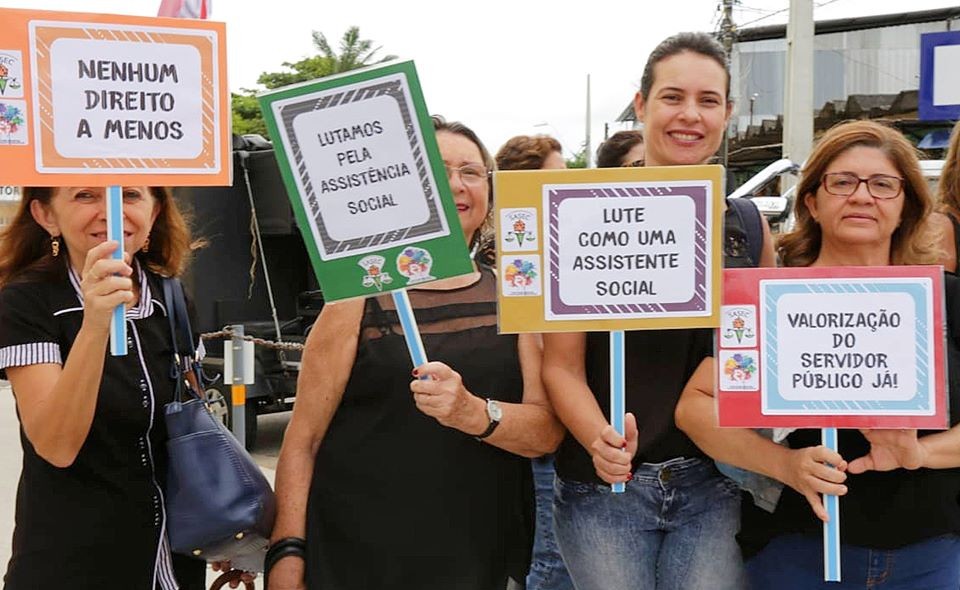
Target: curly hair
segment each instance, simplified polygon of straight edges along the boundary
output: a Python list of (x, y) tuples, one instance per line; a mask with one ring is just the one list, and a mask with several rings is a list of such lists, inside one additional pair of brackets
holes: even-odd
[(641, 130), (623, 130), (615, 133), (607, 139), (598, 147), (596, 155), (596, 166), (599, 168), (607, 168), (618, 167), (628, 164), (623, 161), (624, 156), (632, 150), (637, 145), (643, 143), (643, 135)]
[(939, 260), (937, 237), (929, 228), (927, 220), (934, 206), (929, 189), (920, 169), (917, 150), (900, 132), (886, 125), (873, 121), (849, 121), (835, 125), (821, 138), (802, 170), (794, 204), (795, 230), (779, 238), (778, 249), (784, 266), (810, 266), (819, 256), (822, 243), (821, 226), (814, 220), (806, 203), (806, 196), (816, 194), (827, 167), (840, 155), (855, 146), (876, 148), (886, 155), (904, 178), (904, 204), (899, 225), (891, 236), (890, 261), (893, 265), (934, 264)]
[[(494, 224), (493, 219), (493, 184), (488, 181), (488, 211), (484, 222), (471, 238), (468, 247), (472, 249), (476, 248), (476, 253), (474, 257), (477, 261), (492, 266), (495, 258)], [(431, 116), (435, 132), (446, 132), (461, 136), (472, 142), (478, 149), (485, 167), (491, 172), (496, 169), (496, 164), (489, 152), (474, 131), (462, 123), (454, 121), (448, 121), (440, 115)]]
[(550, 154), (555, 152), (562, 153), (562, 147), (556, 139), (547, 135), (518, 135), (508, 140), (498, 151), (495, 157), (496, 165), (498, 170), (537, 170), (542, 168), (545, 161)]
[(940, 210), (945, 213), (951, 214), (956, 218), (960, 219), (960, 121), (954, 126), (951, 136), (948, 150), (938, 185), (938, 189), (940, 204)]
[[(10, 225), (0, 233), (0, 287), (22, 276), (35, 273), (42, 276), (50, 276), (64, 268), (64, 263), (50, 255), (50, 236), (35, 220), (31, 212), (31, 203), (38, 200), (43, 206), (48, 207), (58, 189), (52, 187), (25, 187), (19, 207)], [(184, 269), (191, 254), (191, 238), (187, 222), (168, 189), (164, 187), (148, 187), (156, 200), (159, 211), (151, 229), (148, 251), (134, 253), (138, 260), (149, 270), (164, 276), (178, 276)], [(67, 245), (63, 242), (60, 249), (65, 250)], [(65, 260), (69, 257), (60, 255)]]

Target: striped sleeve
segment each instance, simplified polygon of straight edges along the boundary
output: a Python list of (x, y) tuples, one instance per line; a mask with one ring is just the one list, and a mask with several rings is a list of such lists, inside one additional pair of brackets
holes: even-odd
[(13, 284), (5, 287), (0, 293), (0, 378), (5, 378), (5, 368), (50, 363), (62, 364), (62, 357), (57, 335), (57, 323), (42, 294), (42, 287), (35, 284)]

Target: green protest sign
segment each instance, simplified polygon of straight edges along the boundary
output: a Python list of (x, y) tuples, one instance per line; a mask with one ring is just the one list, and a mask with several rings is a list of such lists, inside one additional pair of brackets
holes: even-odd
[(264, 93), (259, 98), (284, 182), (326, 300), (330, 301), (391, 291), (433, 280), (464, 274), (473, 271), (413, 61), (364, 69)]

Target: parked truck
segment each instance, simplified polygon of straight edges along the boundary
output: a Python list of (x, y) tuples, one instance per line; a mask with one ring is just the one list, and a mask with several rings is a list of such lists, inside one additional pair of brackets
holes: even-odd
[[(195, 252), (184, 282), (196, 310), (194, 330), (206, 334), (219, 333), (225, 326), (242, 325), (246, 335), (273, 342), (302, 343), (324, 303), (279, 173), (271, 144), (259, 136), (234, 136), (233, 157), (234, 170), (232, 186), (177, 188), (174, 197), (190, 217), (194, 235), (202, 244)], [(255, 383), (246, 387), (245, 430), (248, 449), (256, 443), (257, 415), (291, 409), (301, 357), (299, 352), (282, 350), (266, 345), (256, 345), (255, 350)], [(203, 368), (210, 381), (206, 393), (213, 407), (229, 424), (230, 376), (223, 376), (224, 337), (204, 339), (205, 356)]]

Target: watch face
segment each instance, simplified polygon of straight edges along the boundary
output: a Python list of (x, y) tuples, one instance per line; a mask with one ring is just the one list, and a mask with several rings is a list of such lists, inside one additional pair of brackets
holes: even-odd
[(500, 421), (502, 417), (502, 408), (496, 400), (488, 400), (487, 405), (487, 412), (490, 419), (494, 421)]

